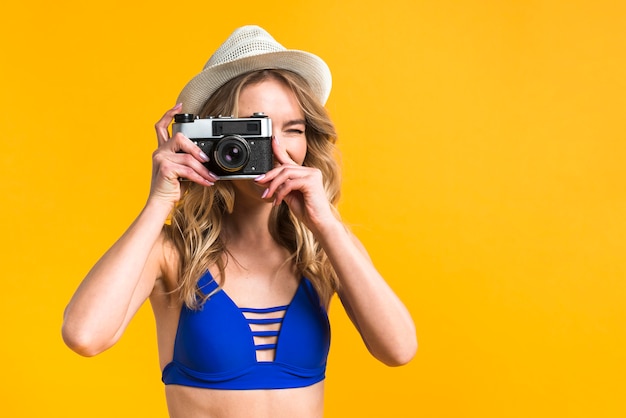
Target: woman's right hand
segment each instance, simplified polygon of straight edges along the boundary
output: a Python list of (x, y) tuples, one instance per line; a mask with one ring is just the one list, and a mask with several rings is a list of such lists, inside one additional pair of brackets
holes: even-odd
[(205, 186), (212, 186), (219, 178), (208, 170), (203, 164), (209, 160), (208, 156), (188, 138), (180, 133), (170, 137), (168, 128), (175, 115), (180, 112), (183, 105), (179, 104), (167, 111), (155, 125), (158, 143), (158, 148), (153, 154), (153, 165), (150, 198), (158, 199), (173, 204), (180, 200), (184, 191), (184, 184), (181, 184), (181, 178)]

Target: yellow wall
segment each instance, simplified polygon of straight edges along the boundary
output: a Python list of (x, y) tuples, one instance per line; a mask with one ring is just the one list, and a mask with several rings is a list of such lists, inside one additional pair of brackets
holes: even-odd
[(417, 324), (420, 347), (417, 358), (405, 368), (389, 369), (369, 357), (338, 303), (332, 305), (333, 341), (327, 380), (327, 416), (462, 417), (626, 417), (626, 297), (624, 243), (626, 232), (626, 4), (618, 1), (359, 1), (218, 2), (112, 1), (24, 1), (4, 4), (0, 28), (1, 114), (0, 182), (4, 239), (2, 258), (0, 415), (10, 417), (166, 417), (166, 411), (156, 354), (154, 328), (149, 307), (142, 309), (120, 344), (96, 359), (82, 359), (63, 346), (59, 332), (63, 307), (87, 270), (133, 219), (147, 197), (154, 123), (175, 101), (178, 91), (236, 25), (260, 23), (286, 46), (314, 51), (326, 59), (334, 73), (334, 88), (328, 106), (338, 126), (345, 168), (342, 213), (369, 249), (378, 266), (408, 306)]

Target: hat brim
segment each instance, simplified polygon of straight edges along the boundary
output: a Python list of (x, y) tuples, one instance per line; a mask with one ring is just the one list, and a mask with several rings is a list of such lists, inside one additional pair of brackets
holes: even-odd
[(331, 90), (332, 80), (330, 70), (324, 61), (316, 55), (304, 51), (294, 50), (287, 50), (261, 54), (242, 58), (235, 61), (214, 65), (206, 68), (187, 83), (179, 95), (177, 102), (182, 104), (182, 113), (198, 114), (210, 96), (220, 87), (230, 80), (240, 75), (253, 71), (267, 69), (285, 69), (300, 75), (308, 82), (312, 90), (322, 104), (326, 103)]

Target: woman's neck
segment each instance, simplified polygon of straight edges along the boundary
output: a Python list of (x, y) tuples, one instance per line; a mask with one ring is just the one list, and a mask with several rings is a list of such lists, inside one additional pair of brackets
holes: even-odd
[(269, 221), (272, 209), (272, 204), (264, 201), (247, 199), (246, 197), (236, 194), (233, 212), (224, 219), (224, 228), (225, 238), (229, 241), (260, 242), (270, 239), (272, 239), (269, 228)]

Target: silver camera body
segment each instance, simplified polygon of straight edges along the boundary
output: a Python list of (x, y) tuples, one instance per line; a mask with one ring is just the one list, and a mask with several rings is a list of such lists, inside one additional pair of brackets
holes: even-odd
[(172, 128), (173, 135), (180, 132), (200, 147), (205, 154), (209, 157), (210, 161), (204, 164), (209, 170), (217, 175), (222, 179), (241, 179), (254, 178), (261, 174), (265, 173), (273, 168), (272, 133), (271, 119), (262, 113), (254, 113), (250, 118), (214, 117), (200, 118), (191, 114), (176, 114)]

